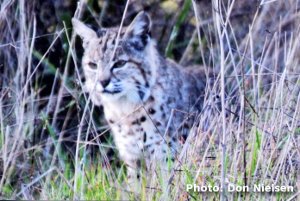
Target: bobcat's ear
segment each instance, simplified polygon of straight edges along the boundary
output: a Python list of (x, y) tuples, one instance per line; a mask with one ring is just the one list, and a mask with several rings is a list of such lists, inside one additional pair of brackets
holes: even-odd
[[(125, 37), (129, 38), (134, 39), (136, 48), (140, 49), (144, 47), (141, 46), (146, 46), (149, 36), (150, 38), (151, 25), (151, 21), (150, 16), (145, 12), (143, 11), (139, 13), (138, 14), (131, 23), (128, 27), (125, 33)], [(141, 43), (140, 43), (136, 40), (140, 40)]]
[(97, 36), (96, 32), (77, 19), (73, 18), (72, 17), (72, 22), (73, 28), (76, 34), (80, 36), (82, 39), (84, 43), (88, 41), (93, 38), (96, 38)]

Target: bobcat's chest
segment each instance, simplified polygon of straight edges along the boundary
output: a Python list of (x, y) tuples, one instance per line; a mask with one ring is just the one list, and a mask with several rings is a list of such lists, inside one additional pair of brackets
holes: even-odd
[[(126, 110), (120, 107), (120, 104), (111, 105), (105, 108), (104, 106), (105, 116), (112, 130), (114, 136), (114, 140), (120, 153), (127, 153), (132, 157), (137, 158), (141, 157), (141, 154), (145, 155), (150, 154), (154, 152), (155, 146), (160, 146), (165, 143), (163, 138), (168, 119), (166, 114), (164, 105), (160, 102), (155, 101), (154, 97), (150, 97), (149, 101), (142, 105), (133, 107), (127, 106)], [(129, 113), (129, 107), (131, 111)]]
[(130, 155), (135, 158), (140, 158), (142, 154), (146, 155), (154, 151), (153, 143), (158, 145), (163, 142), (162, 137), (163, 136), (162, 129), (158, 128), (153, 121), (157, 121), (155, 119), (151, 119), (151, 117), (141, 114), (136, 114), (138, 118), (130, 118), (130, 117), (125, 120), (121, 122), (116, 122), (112, 120), (109, 123), (112, 129), (114, 137), (114, 140), (120, 153), (124, 152)]

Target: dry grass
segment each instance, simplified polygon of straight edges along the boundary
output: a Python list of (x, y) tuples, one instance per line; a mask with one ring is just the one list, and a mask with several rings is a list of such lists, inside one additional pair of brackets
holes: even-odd
[[(170, 164), (167, 171), (161, 170), (151, 173), (151, 180), (145, 178), (138, 195), (130, 194), (128, 198), (154, 200), (299, 200), (300, 124), (300, 23), (299, 2), (294, 0), (258, 1), (249, 5), (250, 13), (245, 16), (244, 4), (249, 2), (229, 0), (225, 2), (214, 0), (212, 8), (201, 1), (192, 3), (187, 11), (176, 7), (179, 12), (171, 21), (176, 27), (165, 32), (178, 31), (181, 25), (178, 21), (187, 21), (191, 18), (195, 20), (194, 34), (189, 39), (185, 37), (186, 45), (179, 60), (183, 63), (197, 59), (207, 68), (211, 65), (219, 74), (215, 87), (207, 89), (205, 100), (206, 106), (199, 116), (199, 126), (193, 129), (174, 164)], [(33, 6), (25, 0), (16, 1), (5, 0), (1, 3), (0, 18), (0, 153), (0, 199), (119, 199), (127, 194), (124, 166), (118, 162), (116, 152), (111, 153), (115, 148), (109, 135), (109, 128), (99, 121), (99, 112), (90, 102), (88, 95), (82, 93), (82, 79), (79, 61), (74, 49), (75, 38), (65, 24), (50, 34), (40, 34)], [(229, 184), (243, 185), (264, 184), (289, 185), (294, 187), (294, 193), (197, 193), (186, 190), (186, 185), (195, 183), (201, 185), (216, 185), (225, 186)], [(221, 110), (219, 115), (212, 115), (210, 96), (214, 90), (221, 92)], [(54, 64), (50, 54), (54, 48), (64, 49), (64, 58), (55, 58), (60, 61), (60, 68)], [(79, 3), (75, 16), (81, 18), (85, 10), (95, 14), (91, 8)], [(43, 36), (49, 40), (49, 45), (42, 52), (39, 48)], [(176, 40), (170, 38), (167, 42), (169, 48), (175, 47)], [(45, 78), (49, 75), (53, 77), (50, 81)], [(128, 5), (139, 4), (135, 0)], [(170, 5), (174, 5), (174, 1), (167, 1)], [(172, 50), (168, 49), (167, 53), (171, 54)]]

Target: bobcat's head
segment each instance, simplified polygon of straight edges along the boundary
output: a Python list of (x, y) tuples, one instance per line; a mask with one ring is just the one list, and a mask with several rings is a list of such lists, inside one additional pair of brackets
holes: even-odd
[(151, 19), (145, 12), (140, 12), (128, 27), (122, 28), (120, 33), (119, 42), (117, 39), (119, 28), (102, 28), (97, 32), (88, 27), (76, 19), (72, 19), (72, 23), (75, 31), (83, 40), (84, 53), (82, 61), (83, 68), (86, 80), (85, 86), (90, 95), (93, 102), (98, 106), (103, 101), (114, 101), (122, 99), (135, 103), (145, 101), (149, 96), (152, 84), (154, 83), (155, 63), (157, 59), (155, 45), (150, 37)]

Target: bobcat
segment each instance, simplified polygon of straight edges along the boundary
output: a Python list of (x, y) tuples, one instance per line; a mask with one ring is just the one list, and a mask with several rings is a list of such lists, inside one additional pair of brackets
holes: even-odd
[(164, 164), (165, 160), (173, 159), (192, 126), (196, 113), (200, 111), (202, 107), (206, 85), (206, 77), (204, 71), (197, 68), (184, 68), (171, 60), (165, 58), (158, 53), (155, 42), (151, 37), (151, 20), (148, 14), (144, 12), (140, 12), (128, 27), (122, 27), (118, 37), (119, 28), (102, 28), (96, 32), (73, 17), (72, 22), (75, 32), (83, 39), (84, 54), (82, 60), (82, 64), (86, 81), (85, 86), (94, 105), (103, 105), (105, 117), (112, 131), (115, 143), (118, 149), (120, 157), (125, 163), (127, 167), (128, 178), (137, 178), (141, 160), (145, 161), (146, 167), (151, 168), (153, 164)]

